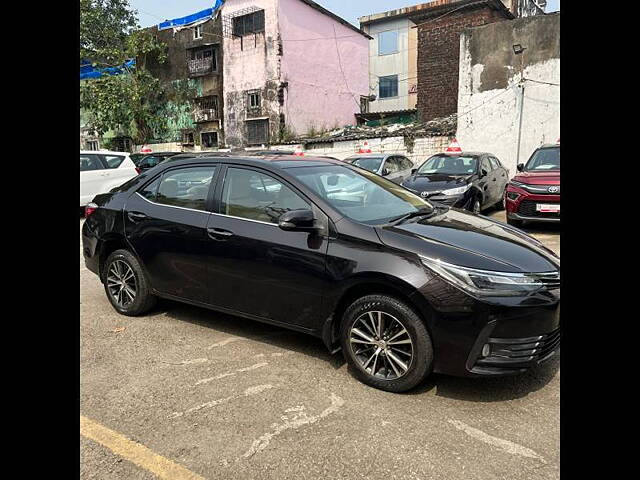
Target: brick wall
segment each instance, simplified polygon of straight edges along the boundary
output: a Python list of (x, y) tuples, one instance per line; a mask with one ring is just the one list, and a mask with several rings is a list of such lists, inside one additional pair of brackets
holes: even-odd
[(460, 33), (465, 29), (508, 19), (504, 13), (485, 6), (478, 8), (469, 8), (451, 13), (435, 20), (430, 18), (414, 20), (418, 27), (418, 93), (417, 108), (419, 118), (423, 121), (428, 121), (440, 117), (449, 115), (457, 112)]

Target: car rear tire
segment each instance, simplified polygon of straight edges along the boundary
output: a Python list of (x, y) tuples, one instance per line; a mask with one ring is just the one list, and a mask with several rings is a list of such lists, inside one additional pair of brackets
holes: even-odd
[(150, 285), (138, 260), (130, 251), (119, 249), (110, 254), (105, 262), (102, 274), (102, 279), (107, 296), (113, 307), (121, 314), (129, 316), (136, 316), (146, 313), (155, 305), (157, 299), (151, 292)]
[(341, 326), (340, 337), (343, 354), (349, 366), (350, 373), (357, 379), (366, 384), (375, 388), (392, 392), (403, 392), (411, 389), (418, 385), (431, 373), (433, 365), (433, 349), (430, 336), (424, 323), (415, 311), (405, 303), (388, 295), (368, 295), (353, 302), (344, 313)]

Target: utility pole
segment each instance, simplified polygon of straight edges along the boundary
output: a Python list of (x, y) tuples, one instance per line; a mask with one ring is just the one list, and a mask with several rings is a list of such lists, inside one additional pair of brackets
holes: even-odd
[(520, 156), (521, 138), (522, 130), (523, 114), (525, 94), (525, 83), (523, 66), (523, 53), (526, 48), (527, 47), (523, 47), (519, 44), (515, 44), (513, 47), (514, 53), (520, 57), (520, 78), (519, 85), (521, 93), (520, 104), (519, 119), (518, 136), (517, 141), (516, 164), (517, 166), (520, 162)]

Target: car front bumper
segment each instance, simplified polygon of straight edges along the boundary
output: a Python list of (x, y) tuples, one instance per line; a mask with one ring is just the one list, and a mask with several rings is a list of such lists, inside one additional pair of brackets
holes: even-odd
[[(421, 289), (432, 311), (425, 316), (432, 340), (434, 352), (434, 372), (464, 377), (497, 376), (521, 373), (550, 359), (559, 353), (560, 341), (560, 288), (541, 292), (525, 297), (497, 297), (480, 300), (472, 297), (439, 279), (432, 279), (432, 285)], [(483, 352), (483, 347), (488, 344), (489, 352)], [(426, 292), (437, 292), (437, 297)]]

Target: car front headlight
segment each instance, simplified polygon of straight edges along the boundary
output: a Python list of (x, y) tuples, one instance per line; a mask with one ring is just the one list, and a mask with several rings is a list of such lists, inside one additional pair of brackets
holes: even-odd
[(450, 196), (456, 195), (460, 195), (468, 191), (472, 184), (468, 184), (464, 186), (451, 189), (444, 190), (440, 193), (443, 195)]
[(422, 264), (449, 282), (470, 294), (474, 296), (520, 296), (548, 288), (559, 288), (560, 282), (560, 276), (559, 271), (536, 273), (515, 273), (481, 270), (458, 266), (424, 256), (420, 256)]

